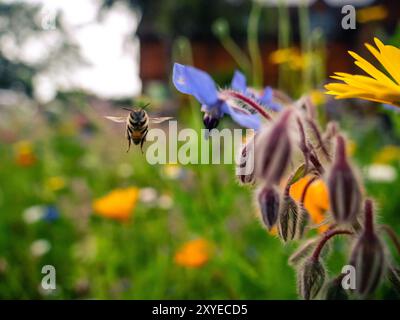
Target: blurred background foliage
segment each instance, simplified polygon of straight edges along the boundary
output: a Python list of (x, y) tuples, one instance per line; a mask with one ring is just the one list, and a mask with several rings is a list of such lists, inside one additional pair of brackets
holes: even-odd
[[(293, 247), (284, 245), (261, 227), (253, 206), (252, 191), (236, 184), (233, 165), (180, 165), (175, 163), (151, 166), (136, 148), (127, 154), (123, 128), (107, 123), (102, 116), (119, 112), (118, 106), (145, 101), (152, 102), (151, 113), (176, 116), (181, 127), (203, 128), (197, 103), (176, 94), (169, 83), (173, 61), (196, 65), (210, 72), (221, 85), (229, 82), (235, 67), (245, 72), (254, 86), (275, 85), (295, 98), (309, 92), (317, 105), (322, 121), (337, 119), (351, 140), (351, 151), (366, 183), (367, 192), (379, 203), (379, 220), (400, 231), (400, 191), (400, 123), (398, 111), (387, 110), (375, 104), (358, 101), (336, 102), (319, 91), (331, 70), (352, 71), (352, 66), (345, 50), (357, 48), (367, 38), (379, 35), (399, 46), (400, 29), (396, 28), (399, 10), (393, 10), (389, 1), (376, 1), (374, 5), (386, 9), (386, 15), (357, 24), (357, 30), (347, 32), (340, 28), (341, 11), (319, 0), (310, 7), (263, 7), (248, 1), (181, 1), (107, 1), (102, 2), (96, 15), (99, 20), (118, 3), (122, 2), (140, 18), (137, 32), (129, 36), (140, 40), (139, 70), (144, 92), (136, 97), (103, 98), (81, 88), (59, 89), (54, 98), (43, 103), (34, 96), (35, 76), (44, 71), (62, 74), (87, 63), (79, 53), (79, 47), (64, 26), (60, 15), (56, 16), (55, 25), (61, 40), (41, 58), (29, 63), (10, 53), (9, 46), (22, 47), (26, 41), (39, 40), (49, 34), (38, 18), (40, 6), (18, 1), (0, 3), (0, 298), (35, 299), (93, 298), (116, 299), (185, 299), (293, 299), (297, 298), (294, 271), (286, 264)], [(41, 288), (42, 265), (55, 265), (57, 272), (57, 289), (49, 293)], [(335, 240), (332, 272), (339, 272), (347, 254), (342, 242)], [(379, 298), (399, 297), (385, 285), (379, 293)], [(221, 126), (232, 127), (230, 120), (224, 120)]]

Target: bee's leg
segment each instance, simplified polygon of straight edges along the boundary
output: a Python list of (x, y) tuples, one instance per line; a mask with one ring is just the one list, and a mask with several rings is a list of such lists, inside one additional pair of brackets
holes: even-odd
[(128, 148), (126, 152), (128, 153), (130, 149), (131, 143), (131, 139), (128, 135)]
[(142, 154), (143, 154), (143, 145), (146, 139), (146, 138), (148, 131), (146, 131), (146, 132), (141, 140), (140, 146)]

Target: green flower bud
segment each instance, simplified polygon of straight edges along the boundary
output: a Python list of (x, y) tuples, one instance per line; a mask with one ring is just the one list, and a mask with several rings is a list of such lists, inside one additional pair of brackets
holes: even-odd
[(300, 270), (298, 276), (298, 287), (300, 296), (307, 300), (313, 299), (317, 296), (324, 284), (326, 273), (325, 269), (318, 259), (309, 258)]

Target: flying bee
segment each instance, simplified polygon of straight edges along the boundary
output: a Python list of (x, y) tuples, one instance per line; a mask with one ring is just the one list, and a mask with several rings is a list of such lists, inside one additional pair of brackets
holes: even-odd
[(114, 122), (120, 123), (125, 122), (126, 124), (126, 137), (128, 141), (128, 148), (127, 152), (129, 151), (132, 142), (136, 145), (140, 144), (141, 151), (143, 152), (143, 145), (145, 141), (148, 132), (149, 124), (154, 124), (161, 123), (168, 120), (172, 119), (172, 117), (149, 117), (145, 109), (149, 104), (148, 104), (141, 108), (135, 107), (133, 109), (127, 108), (122, 108), (130, 112), (128, 116), (124, 117), (106, 116), (106, 118)]

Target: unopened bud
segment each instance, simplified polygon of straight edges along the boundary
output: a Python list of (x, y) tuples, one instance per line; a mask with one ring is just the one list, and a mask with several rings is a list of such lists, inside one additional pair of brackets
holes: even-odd
[(325, 270), (321, 262), (317, 259), (309, 258), (300, 270), (298, 277), (298, 284), (299, 294), (306, 300), (314, 299), (322, 288), (324, 284), (325, 278)]
[(388, 272), (387, 277), (391, 284), (394, 289), (400, 294), (400, 270), (399, 268), (394, 266), (390, 266), (388, 269)]
[(260, 134), (260, 136), (256, 143), (257, 156), (256, 163), (256, 175), (262, 179), (268, 184), (278, 184), (284, 175), (286, 169), (290, 162), (292, 151), (292, 144), (289, 135), (289, 122), (292, 110), (289, 109), (283, 113), (274, 125), (266, 131)]
[(361, 194), (360, 187), (353, 171), (353, 170), (348, 162), (346, 155), (344, 138), (341, 136), (337, 137), (336, 157), (331, 170), (328, 180), (328, 185), (331, 209), (333, 216), (337, 223), (351, 223), (355, 221), (360, 209), (361, 199)]
[(255, 182), (254, 163), (254, 141), (255, 137), (254, 137), (244, 146), (239, 155), (239, 162), (236, 166), (236, 176), (241, 184), (252, 184)]
[(326, 292), (325, 300), (348, 300), (348, 295), (346, 291), (343, 287), (342, 282), (343, 276), (338, 276), (340, 277), (335, 278), (328, 282), (325, 288)]
[(281, 208), (279, 212), (278, 219), (278, 230), (280, 238), (285, 242), (295, 239), (296, 234), (298, 219), (298, 206), (294, 199), (289, 195), (285, 194)]
[(303, 206), (305, 205), (300, 205), (299, 208), (299, 212), (297, 221), (296, 232), (296, 238), (300, 239), (303, 238), (305, 231), (310, 219), (309, 217), (310, 217), (309, 213), (305, 207)]
[(278, 217), (280, 200), (280, 196), (278, 192), (275, 187), (263, 187), (258, 194), (258, 197), (257, 197), (260, 208), (263, 223), (269, 231), (276, 224)]
[(383, 274), (385, 262), (384, 252), (384, 248), (380, 240), (374, 232), (373, 227), (373, 217), (372, 200), (365, 200), (365, 210), (364, 229), (356, 242), (351, 255), (350, 264), (353, 265), (356, 271), (356, 292), (365, 297), (371, 294), (376, 289), (379, 284)]
[(223, 18), (219, 18), (214, 22), (212, 26), (212, 30), (215, 35), (220, 38), (224, 38), (227, 36), (229, 36), (229, 26), (228, 22), (224, 19)]

